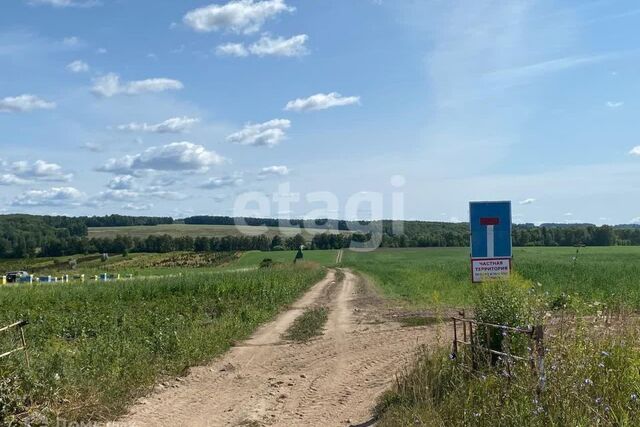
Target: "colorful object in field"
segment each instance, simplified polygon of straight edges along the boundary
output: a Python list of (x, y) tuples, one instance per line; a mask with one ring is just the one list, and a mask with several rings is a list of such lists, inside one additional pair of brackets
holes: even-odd
[(108, 281), (109, 279), (109, 275), (107, 273), (104, 273), (100, 274), (100, 280), (103, 281)]
[(507, 278), (511, 272), (512, 250), (512, 228), (511, 201), (503, 202), (470, 202), (470, 211), (471, 251), (472, 282), (477, 283), (487, 280)]
[(295, 263), (299, 260), (301, 260), (304, 258), (303, 249), (304, 246), (302, 244), (299, 248), (294, 260), (294, 264)]
[(23, 276), (19, 278), (19, 282), (22, 283), (33, 283), (33, 275), (26, 275), (28, 276)]
[(53, 280), (51, 276), (43, 276), (39, 277), (39, 282), (42, 283), (49, 283), (53, 282)]
[(0, 276), (0, 285), (5, 285), (7, 283), (6, 278), (6, 276)]

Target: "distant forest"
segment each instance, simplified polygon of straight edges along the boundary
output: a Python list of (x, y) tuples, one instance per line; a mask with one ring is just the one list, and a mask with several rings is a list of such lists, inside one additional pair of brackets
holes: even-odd
[[(308, 249), (336, 249), (349, 247), (352, 241), (363, 242), (370, 240), (372, 230), (382, 234), (381, 247), (460, 247), (469, 245), (469, 224), (420, 221), (401, 221), (402, 231), (398, 233), (397, 224), (388, 220), (371, 223), (352, 222), (322, 219), (309, 222), (298, 220), (284, 221), (267, 218), (235, 218), (220, 216), (196, 216), (179, 221), (169, 217), (141, 217), (114, 215), (94, 217), (37, 216), (30, 215), (0, 215), (0, 258), (14, 258), (99, 253), (202, 251), (275, 250), (293, 249), (304, 243)], [(339, 230), (339, 234), (322, 233), (315, 235), (309, 242), (300, 234), (290, 238), (258, 236), (198, 237), (151, 236), (144, 238), (133, 238), (126, 236), (117, 236), (113, 238), (88, 238), (88, 227), (143, 226), (154, 226), (160, 224), (172, 224), (178, 222), (189, 224), (232, 225), (236, 224), (278, 226)], [(598, 226), (587, 224), (544, 224), (538, 227), (530, 223), (513, 226), (513, 242), (515, 246), (584, 246), (640, 245), (640, 225)]]

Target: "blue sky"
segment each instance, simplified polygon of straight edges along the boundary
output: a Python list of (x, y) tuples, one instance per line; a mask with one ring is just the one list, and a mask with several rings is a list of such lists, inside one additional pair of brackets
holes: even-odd
[[(118, 213), (149, 215), (239, 214), (237, 201), (249, 192), (259, 195), (249, 205), (257, 215), (302, 217), (310, 215), (346, 218), (369, 215), (377, 209), (356, 202), (374, 193), (382, 202), (381, 216), (436, 220), (466, 220), (469, 200), (513, 200), (516, 222), (567, 222), (620, 223), (640, 222), (640, 143), (637, 130), (640, 54), (637, 44), (640, 8), (635, 1), (550, 1), (326, 0), (322, 1), (246, 0), (232, 2), (120, 0), (4, 0), (0, 17), (0, 209), (5, 212), (87, 215)], [(283, 197), (293, 200), (289, 207), (275, 201)], [(392, 204), (403, 196), (404, 208)]]

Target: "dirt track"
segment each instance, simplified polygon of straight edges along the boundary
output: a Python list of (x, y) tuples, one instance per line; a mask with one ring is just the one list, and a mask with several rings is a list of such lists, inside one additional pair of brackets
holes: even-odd
[[(413, 356), (418, 345), (434, 342), (437, 335), (433, 327), (403, 328), (385, 315), (381, 302), (364, 281), (346, 270), (344, 280), (336, 284), (334, 272), (330, 272), (326, 279), (313, 286), (292, 308), (278, 316), (276, 320), (263, 326), (247, 341), (235, 347), (209, 366), (194, 368), (186, 378), (164, 387), (132, 408), (130, 415), (121, 420), (126, 426), (224, 426), (228, 425), (321, 426), (344, 426), (361, 424), (371, 420), (376, 398), (391, 385), (394, 376)], [(303, 344), (282, 343), (281, 335), (304, 309), (314, 305), (325, 305), (331, 309), (323, 336)]]

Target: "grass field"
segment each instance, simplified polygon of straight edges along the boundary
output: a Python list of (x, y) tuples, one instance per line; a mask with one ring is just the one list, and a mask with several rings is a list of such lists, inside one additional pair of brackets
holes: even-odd
[[(640, 247), (590, 247), (581, 249), (576, 256), (576, 248), (514, 248), (514, 270), (520, 275), (541, 285), (541, 291), (549, 293), (550, 298), (559, 298), (564, 293), (570, 295), (574, 302), (579, 299), (585, 302), (605, 302), (615, 306), (622, 304), (640, 310)], [(416, 307), (427, 307), (438, 305), (459, 307), (471, 304), (474, 296), (474, 288), (470, 283), (470, 268), (467, 248), (434, 248), (430, 249), (381, 249), (374, 252), (362, 253), (345, 251), (343, 264), (370, 276), (389, 297), (396, 298)]]
[[(48, 417), (82, 421), (111, 419), (124, 411), (132, 400), (147, 393), (160, 378), (182, 374), (190, 366), (204, 363), (226, 350), (236, 341), (244, 338), (260, 324), (270, 318), (284, 305), (290, 303), (325, 273), (315, 264), (302, 263), (295, 266), (290, 265), (252, 271), (188, 274), (175, 278), (105, 283), (7, 286), (0, 288), (0, 325), (10, 324), (19, 319), (28, 319), (27, 335), (31, 359), (31, 369), (26, 371), (22, 357), (3, 359), (0, 365), (0, 425), (10, 424), (14, 415), (34, 416), (34, 409)], [(0, 353), (12, 347), (9, 333), (0, 336)]]
[(197, 237), (214, 237), (237, 236), (243, 235), (248, 236), (256, 236), (264, 234), (271, 238), (276, 235), (287, 237), (292, 237), (299, 233), (308, 238), (312, 238), (315, 234), (326, 233), (339, 233), (334, 230), (313, 229), (311, 228), (302, 230), (294, 227), (267, 227), (224, 225), (202, 225), (180, 224), (162, 224), (154, 226), (134, 226), (112, 227), (90, 227), (88, 231), (90, 238), (98, 238), (102, 237), (111, 238), (115, 237), (119, 235), (144, 238), (151, 235), (169, 235), (173, 237), (180, 237), (184, 236)]

